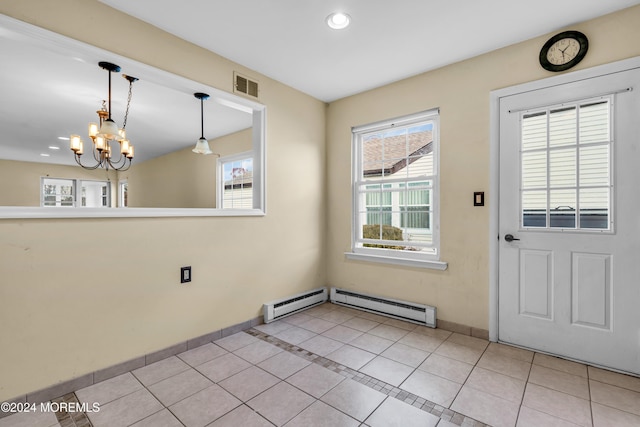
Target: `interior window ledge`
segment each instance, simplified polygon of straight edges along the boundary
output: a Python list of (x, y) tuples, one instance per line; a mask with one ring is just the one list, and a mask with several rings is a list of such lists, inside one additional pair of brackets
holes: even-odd
[(443, 271), (448, 268), (448, 262), (431, 260), (419, 260), (395, 257), (390, 257), (358, 253), (350, 252), (346, 252), (345, 255), (347, 259), (361, 261), (372, 262), (405, 266), (411, 267), (431, 269)]
[(58, 218), (130, 218), (143, 217), (147, 218), (158, 217), (231, 217), (266, 216), (265, 210), (257, 209), (226, 209), (204, 208), (124, 208), (121, 207), (115, 208), (61, 207), (24, 207), (0, 206), (0, 219)]

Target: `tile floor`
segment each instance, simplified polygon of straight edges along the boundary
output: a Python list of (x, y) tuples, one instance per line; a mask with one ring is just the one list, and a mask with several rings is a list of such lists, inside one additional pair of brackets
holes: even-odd
[(302, 426), (368, 426), (372, 427), (451, 426), (640, 426), (640, 378), (631, 377), (536, 353), (438, 329), (432, 329), (330, 304), (325, 304), (284, 319), (224, 338), (72, 393), (63, 398), (89, 404), (100, 403), (100, 411), (72, 418), (45, 412), (20, 414), (0, 419), (0, 427), (134, 426), (139, 427)]

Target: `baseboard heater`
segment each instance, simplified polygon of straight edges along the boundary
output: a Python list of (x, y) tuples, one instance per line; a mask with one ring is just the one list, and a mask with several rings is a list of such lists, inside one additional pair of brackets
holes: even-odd
[(323, 303), (327, 301), (328, 297), (328, 293), (326, 288), (318, 288), (313, 290), (295, 295), (287, 298), (267, 303), (263, 305), (264, 319), (264, 323), (268, 323)]
[(354, 308), (381, 315), (410, 322), (416, 323), (434, 328), (436, 327), (436, 308), (431, 306), (381, 297), (332, 287), (330, 293), (330, 299), (332, 303)]

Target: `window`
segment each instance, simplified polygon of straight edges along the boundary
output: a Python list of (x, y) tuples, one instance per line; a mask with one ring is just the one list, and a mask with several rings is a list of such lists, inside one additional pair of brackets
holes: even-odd
[(610, 96), (521, 113), (521, 226), (526, 228), (576, 230), (611, 230), (612, 189), (611, 176), (612, 113)]
[[(383, 257), (382, 262), (394, 262), (391, 260), (434, 261), (439, 260), (438, 233), (438, 183), (437, 164), (439, 115), (437, 109), (413, 115), (369, 125), (353, 128), (353, 178), (353, 252), (347, 255), (354, 258)], [(364, 257), (353, 256), (358, 254)]]
[(41, 205), (47, 207), (72, 207), (75, 205), (74, 196), (75, 181), (68, 179), (62, 179), (42, 178), (41, 197)]
[(128, 181), (126, 180), (121, 180), (120, 182), (119, 180), (118, 191), (118, 206), (121, 207), (127, 207), (128, 205)]
[(110, 183), (107, 181), (99, 181), (51, 178), (42, 178), (41, 193), (41, 205), (45, 207), (73, 207), (77, 206), (88, 207), (110, 207)]
[(253, 152), (246, 152), (224, 157), (218, 159), (217, 207), (224, 209), (253, 209)]

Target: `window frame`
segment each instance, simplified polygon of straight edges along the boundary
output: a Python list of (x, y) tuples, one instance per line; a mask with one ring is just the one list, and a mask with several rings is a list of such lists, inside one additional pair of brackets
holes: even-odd
[[(440, 174), (439, 167), (440, 132), (439, 107), (429, 110), (352, 128), (352, 171), (351, 184), (352, 188), (351, 237), (351, 251), (345, 253), (347, 259), (375, 262), (441, 270), (445, 270), (449, 264), (441, 260), (440, 240), (439, 203)], [(367, 207), (366, 196), (359, 188), (367, 185), (367, 181), (361, 180), (362, 174), (362, 137), (371, 133), (419, 125), (429, 123), (433, 124), (432, 133), (433, 175), (425, 180), (430, 181), (429, 198), (431, 212), (429, 228), (432, 234), (432, 243), (433, 253), (413, 251), (366, 247), (361, 232), (363, 226), (360, 213)], [(403, 244), (411, 246), (410, 240), (402, 240)], [(412, 180), (398, 180), (408, 185)]]
[(216, 190), (216, 208), (227, 211), (253, 209), (256, 203), (256, 197), (254, 183), (252, 177), (252, 207), (248, 208), (226, 207), (224, 205), (224, 193), (225, 189), (224, 174), (224, 164), (235, 162), (237, 161), (252, 160), (252, 165), (253, 171), (255, 171), (254, 156), (253, 151), (251, 150), (220, 157), (217, 159)]

